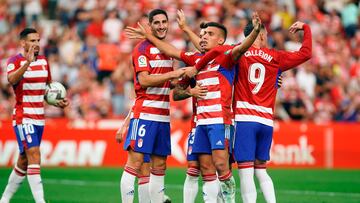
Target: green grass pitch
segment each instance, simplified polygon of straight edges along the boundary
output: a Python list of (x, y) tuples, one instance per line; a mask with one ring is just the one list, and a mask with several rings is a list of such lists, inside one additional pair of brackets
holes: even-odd
[[(310, 203), (314, 202), (319, 203), (360, 203), (360, 170), (341, 170), (285, 169), (272, 169), (268, 171), (273, 180), (275, 186), (277, 201), (281, 203)], [(41, 172), (44, 186), (46, 200), (50, 203), (78, 202), (101, 203), (109, 203), (120, 202), (119, 182), (122, 171), (120, 168), (49, 168), (43, 167)], [(171, 198), (174, 203), (182, 203), (182, 188), (185, 175), (185, 169), (178, 169), (172, 168), (167, 171), (166, 178), (166, 194)], [(11, 202), (15, 203), (34, 202), (27, 181), (25, 181), (13, 198)], [(11, 168), (0, 168), (0, 194), (4, 190)], [(237, 172), (233, 171), (237, 182), (237, 202), (241, 202)], [(258, 189), (258, 202), (262, 203), (265, 202), (261, 193)], [(199, 193), (196, 202), (202, 202), (201, 193)], [(198, 189), (201, 191), (201, 185)], [(134, 201), (137, 202), (137, 197)]]

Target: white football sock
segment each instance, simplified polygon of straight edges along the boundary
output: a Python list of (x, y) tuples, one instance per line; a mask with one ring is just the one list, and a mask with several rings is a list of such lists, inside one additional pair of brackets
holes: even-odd
[(183, 202), (186, 203), (194, 203), (198, 192), (198, 181), (199, 177), (197, 176), (192, 176), (187, 174), (186, 177), (184, 184), (183, 191)]
[(26, 177), (26, 171), (23, 170), (17, 167), (17, 165), (16, 164), (10, 175), (8, 181), (8, 183), (3, 193), (2, 197), (0, 201), (2, 203), (9, 202), (10, 200)]
[(45, 203), (44, 196), (43, 186), (40, 174), (40, 165), (36, 164), (31, 164), (33, 165), (28, 165), (28, 168), (27, 173), (28, 173), (27, 177), (32, 193), (36, 203)]
[(150, 176), (140, 176), (142, 177), (138, 177), (138, 195), (139, 203), (150, 203), (149, 183)]
[(165, 170), (159, 169), (151, 169), (150, 179), (149, 184), (150, 198), (152, 203), (162, 203), (164, 199), (165, 188), (164, 185)]
[(239, 171), (238, 169), (240, 180), (240, 186), (241, 196), (244, 203), (256, 203), (257, 195), (257, 193), (254, 178), (254, 172), (253, 163), (250, 164), (252, 165), (247, 167), (245, 166), (240, 166), (239, 164)]
[(220, 190), (220, 187), (219, 182), (217, 179), (217, 178), (216, 174), (210, 174), (208, 175), (203, 175), (203, 198), (205, 203), (216, 203), (217, 201), (218, 194)]
[(120, 189), (122, 201), (124, 203), (132, 203), (134, 198), (134, 185), (135, 179), (137, 175), (137, 170), (128, 166), (125, 166), (121, 179), (120, 184)]
[(268, 174), (266, 170), (266, 168), (256, 168), (255, 170), (255, 174), (259, 182), (260, 186), (261, 189), (264, 195), (264, 197), (267, 203), (274, 203), (276, 202), (276, 198), (273, 184), (272, 180)]

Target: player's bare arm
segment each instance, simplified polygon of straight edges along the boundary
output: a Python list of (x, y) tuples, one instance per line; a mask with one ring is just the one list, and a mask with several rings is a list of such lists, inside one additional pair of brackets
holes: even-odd
[(161, 52), (170, 57), (177, 58), (175, 59), (181, 60), (181, 50), (178, 49), (169, 43), (154, 36), (150, 30), (144, 25), (138, 22), (138, 28), (130, 27), (126, 27), (125, 32), (127, 36), (131, 39), (138, 39), (145, 38), (147, 39), (157, 47)]
[(184, 11), (182, 9), (177, 11), (177, 20), (179, 28), (187, 35), (192, 43), (196, 48), (196, 49), (200, 51), (201, 49), (200, 43), (200, 39), (199, 36), (192, 31), (186, 22), (186, 19)]
[(156, 86), (161, 85), (170, 80), (176, 79), (182, 77), (186, 71), (182, 68), (163, 74), (159, 75), (152, 75), (148, 73), (150, 72), (145, 71), (139, 72), (138, 75), (138, 79), (140, 84), (142, 88), (152, 87)]
[(198, 82), (195, 87), (191, 88), (188, 88), (187, 86), (186, 90), (183, 86), (179, 85), (178, 85), (174, 88), (173, 97), (174, 101), (177, 101), (182, 100), (191, 97), (200, 98), (204, 98), (208, 92), (207, 87), (202, 86), (201, 83)]
[(35, 59), (35, 45), (31, 46), (30, 45), (29, 51), (24, 54), (25, 60), (26, 58), (26, 63), (23, 65), (17, 70), (9, 74), (8, 75), (8, 82), (12, 85), (14, 85), (19, 82), (19, 81), (23, 76), (32, 61), (33, 62)]
[(198, 72), (198, 70), (194, 67), (196, 66), (189, 66), (191, 67), (186, 67), (185, 70), (185, 75), (190, 78), (193, 78)]
[(121, 143), (126, 135), (127, 133), (130, 122), (130, 119), (132, 110), (129, 110), (128, 114), (124, 120), (124, 121), (121, 126), (117, 131), (115, 137), (116, 141), (119, 143)]
[(261, 21), (259, 16), (256, 11), (253, 15), (252, 18), (252, 24), (254, 25), (254, 29), (253, 30), (250, 34), (251, 35), (247, 36), (241, 44), (233, 48), (232, 52), (232, 56), (234, 60), (238, 60), (242, 54), (244, 54), (251, 46), (253, 44), (257, 37), (260, 32), (261, 28)]
[(289, 32), (294, 34), (295, 33), (298, 31), (302, 30), (304, 29), (304, 25), (305, 23), (298, 21), (296, 22), (292, 25), (290, 26), (289, 31)]

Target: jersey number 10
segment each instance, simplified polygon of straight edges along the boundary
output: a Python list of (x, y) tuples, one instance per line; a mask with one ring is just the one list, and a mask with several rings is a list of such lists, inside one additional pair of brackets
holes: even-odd
[(265, 72), (266, 70), (264, 65), (260, 63), (254, 63), (250, 65), (248, 75), (248, 79), (251, 84), (255, 84), (255, 86), (253, 90), (252, 91), (253, 94), (257, 94), (262, 86), (264, 82), (265, 78)]

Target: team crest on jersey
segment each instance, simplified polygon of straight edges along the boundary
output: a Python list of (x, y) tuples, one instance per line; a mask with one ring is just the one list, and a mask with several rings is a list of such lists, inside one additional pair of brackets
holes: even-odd
[(15, 65), (11, 63), (9, 65), (8, 63), (7, 70), (7, 71), (11, 71), (15, 69)]
[(138, 141), (138, 146), (140, 149), (143, 145), (143, 139), (140, 138)]
[(192, 151), (192, 146), (189, 146), (188, 151), (188, 155), (191, 155)]
[(147, 67), (147, 60), (145, 56), (143, 55), (142, 55), (138, 57), (138, 63), (139, 67)]
[(195, 52), (185, 52), (186, 57), (187, 56), (191, 56), (195, 54)]
[(32, 140), (31, 135), (28, 135), (26, 136), (28, 143), (32, 143)]

